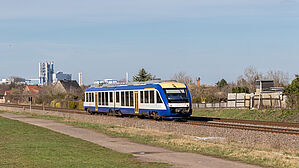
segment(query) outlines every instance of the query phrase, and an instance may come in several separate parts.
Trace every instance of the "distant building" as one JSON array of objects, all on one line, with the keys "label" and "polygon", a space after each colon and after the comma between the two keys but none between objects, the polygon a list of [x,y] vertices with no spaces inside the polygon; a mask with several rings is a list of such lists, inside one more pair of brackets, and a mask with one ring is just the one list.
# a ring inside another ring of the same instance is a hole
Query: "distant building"
[{"label": "distant building", "polygon": [[0,103],[5,103],[4,92],[5,94],[4,90],[0,89]]},{"label": "distant building", "polygon": [[227,107],[232,108],[258,108],[262,107],[271,108],[286,108],[286,105],[287,97],[284,93],[284,88],[280,87],[274,87],[274,81],[272,80],[257,80],[256,83],[256,89],[255,93],[247,94],[249,93],[228,93],[228,102]]},{"label": "distant building", "polygon": [[4,92],[4,95],[1,101],[1,102],[6,103],[10,103],[10,100],[7,100],[7,96],[11,93],[11,90],[8,90]]},{"label": "distant building", "polygon": [[54,62],[53,61],[51,62],[39,63],[39,84],[42,85],[48,85],[52,83],[53,83],[54,66]]},{"label": "distant building", "polygon": [[274,81],[272,80],[257,80],[256,83],[256,92],[260,92],[260,89],[263,89],[261,90],[262,92],[267,91],[271,91],[271,88],[275,87],[274,86]]},{"label": "distant building", "polygon": [[77,94],[82,92],[82,90],[80,86],[79,85],[76,80],[61,80],[59,81],[55,84],[53,90],[54,88],[54,92],[59,93],[66,93]]},{"label": "distant building", "polygon": [[26,79],[25,84],[28,85],[38,85],[39,83],[39,79]]},{"label": "distant building", "polygon": [[119,82],[117,80],[109,79],[103,79],[105,80],[100,80],[94,81],[94,85],[97,86],[101,86],[105,84],[116,84]]},{"label": "distant building", "polygon": [[35,94],[39,93],[41,88],[39,86],[35,85],[26,85],[25,89],[24,90],[25,93],[30,94]]},{"label": "distant building", "polygon": [[80,72],[79,74],[78,72],[79,85],[82,86],[83,86],[83,81],[82,72]]},{"label": "distant building", "polygon": [[17,77],[10,77],[10,82],[20,84],[25,84],[25,80],[26,82],[25,78]]},{"label": "distant building", "polygon": [[0,84],[4,84],[7,85],[11,84],[11,81],[7,79],[2,79],[0,82]]},{"label": "distant building", "polygon": [[53,82],[55,82],[55,83],[61,80],[68,80],[68,81],[72,80],[72,74],[64,74],[64,73],[59,71],[58,73],[57,71],[57,73],[53,75]]}]

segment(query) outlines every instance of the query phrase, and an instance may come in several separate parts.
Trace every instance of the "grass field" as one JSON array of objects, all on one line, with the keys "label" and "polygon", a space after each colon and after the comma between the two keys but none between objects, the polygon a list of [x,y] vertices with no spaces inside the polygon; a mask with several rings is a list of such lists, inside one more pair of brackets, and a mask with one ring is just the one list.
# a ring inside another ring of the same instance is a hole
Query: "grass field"
[{"label": "grass field", "polygon": [[31,114],[21,112],[23,113],[14,113],[19,114],[26,115],[30,117],[48,119],[55,120],[64,123],[83,128],[87,128],[116,137],[121,137],[128,138],[133,141],[141,143],[164,147],[167,148],[178,151],[201,153],[202,154],[209,155],[232,160],[237,160],[242,161],[248,163],[255,164],[267,167],[286,168],[299,167],[299,151],[297,150],[295,151],[283,150],[265,147],[259,147],[259,148],[250,146],[248,147],[236,142],[208,141],[199,141],[194,139],[194,137],[185,135],[181,135],[174,133],[170,133],[151,130],[116,126],[103,124],[94,123],[91,121],[79,121],[73,118],[67,118],[49,115]]},{"label": "grass field", "polygon": [[275,110],[271,109],[259,110],[239,109],[195,109],[193,110],[193,114],[192,116],[206,117],[225,118],[235,119],[250,120],[270,121],[287,122],[299,122],[299,110],[278,110],[280,109]]},{"label": "grass field", "polygon": [[119,153],[86,141],[71,137],[51,131],[47,129],[34,126],[20,122],[0,117],[0,168],[10,167],[8,168],[17,167],[15,168],[24,167],[50,167],[48,168],[57,167],[110,167],[121,168],[125,167],[129,168],[140,167],[169,167],[169,165],[161,163],[142,163],[133,156],[132,155]]}]

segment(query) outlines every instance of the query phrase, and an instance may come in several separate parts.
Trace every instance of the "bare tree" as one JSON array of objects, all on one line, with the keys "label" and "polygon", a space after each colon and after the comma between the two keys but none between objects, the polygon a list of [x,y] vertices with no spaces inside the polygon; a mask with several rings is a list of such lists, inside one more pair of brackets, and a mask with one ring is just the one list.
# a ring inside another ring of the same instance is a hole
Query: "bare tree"
[{"label": "bare tree", "polygon": [[245,80],[249,83],[249,84],[254,86],[257,79],[258,80],[262,79],[262,73],[259,73],[256,69],[255,67],[251,66],[247,68],[244,71]]},{"label": "bare tree", "polygon": [[240,77],[239,75],[237,82],[237,86],[242,87],[246,87],[244,86],[248,87],[249,85],[249,83],[244,79],[242,75]]},{"label": "bare tree", "polygon": [[272,70],[268,71],[266,76],[263,78],[266,79],[273,80],[274,81],[274,85],[277,86],[287,86],[289,83],[290,77],[289,79],[289,74],[281,71],[275,71]]},{"label": "bare tree", "polygon": [[179,82],[184,83],[188,85],[191,85],[193,82],[192,78],[189,76],[184,72],[178,72],[180,73],[175,73],[173,77],[172,78],[173,80],[177,80]]}]

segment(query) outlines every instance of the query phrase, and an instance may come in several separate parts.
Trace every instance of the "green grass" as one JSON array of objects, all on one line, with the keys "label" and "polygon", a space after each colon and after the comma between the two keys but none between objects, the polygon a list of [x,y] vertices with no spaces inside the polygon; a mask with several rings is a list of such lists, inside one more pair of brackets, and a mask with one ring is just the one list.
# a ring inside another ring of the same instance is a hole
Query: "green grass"
[{"label": "green grass", "polygon": [[284,109],[286,110],[272,109],[257,110],[241,109],[195,109],[193,110],[193,114],[192,116],[206,117],[225,118],[235,119],[248,120],[272,121],[283,122],[299,122],[299,110],[290,110]]},{"label": "green grass", "polygon": [[[257,148],[247,147],[239,143],[233,142],[229,143],[196,141],[188,139],[188,137],[175,134],[166,133],[160,132],[153,132],[150,130],[146,130],[134,128],[130,128],[110,125],[95,123],[88,121],[81,121],[71,118],[66,118],[54,116],[28,113],[21,112],[21,113],[16,112],[15,114],[19,114],[26,115],[30,117],[56,120],[57,121],[78,127],[91,129],[111,136],[127,138],[133,141],[145,144],[164,147],[170,149],[177,151],[192,152],[224,158],[231,160],[236,160],[267,167],[275,167],[279,168],[286,167],[298,167],[299,163],[298,161],[294,161],[294,158],[290,160],[286,159],[287,158],[298,157],[298,151],[286,151],[278,149],[266,148],[261,147]],[[155,166],[166,166],[163,164],[149,163],[150,165]],[[283,157],[275,153],[283,153]]]},{"label": "green grass", "polygon": [[[68,167],[122,167],[126,167],[130,168],[139,167],[169,167],[169,164],[149,162],[151,163],[143,163],[139,161],[132,155],[115,152],[111,150],[89,142],[51,131],[47,129],[0,117],[0,167]],[[48,118],[59,120],[62,118],[50,116]]]}]

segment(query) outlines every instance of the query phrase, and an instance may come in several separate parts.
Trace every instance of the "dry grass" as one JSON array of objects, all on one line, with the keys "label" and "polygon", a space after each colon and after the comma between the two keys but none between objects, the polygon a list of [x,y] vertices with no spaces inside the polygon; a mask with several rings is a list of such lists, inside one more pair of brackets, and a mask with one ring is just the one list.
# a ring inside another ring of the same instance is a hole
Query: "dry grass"
[{"label": "dry grass", "polygon": [[242,147],[242,145],[238,143],[228,142],[225,140],[199,140],[195,136],[179,135],[171,133],[167,133],[154,130],[147,130],[136,128],[123,128],[109,128],[109,131],[129,135],[132,137],[137,136],[151,138],[154,140],[152,144],[164,146],[170,148],[181,151],[189,151],[202,153],[231,159],[244,161],[248,163],[253,163],[258,164],[263,166],[276,167],[299,167],[299,159],[298,155],[296,151],[283,151],[271,150],[266,147],[264,149],[260,148],[254,148]]}]

